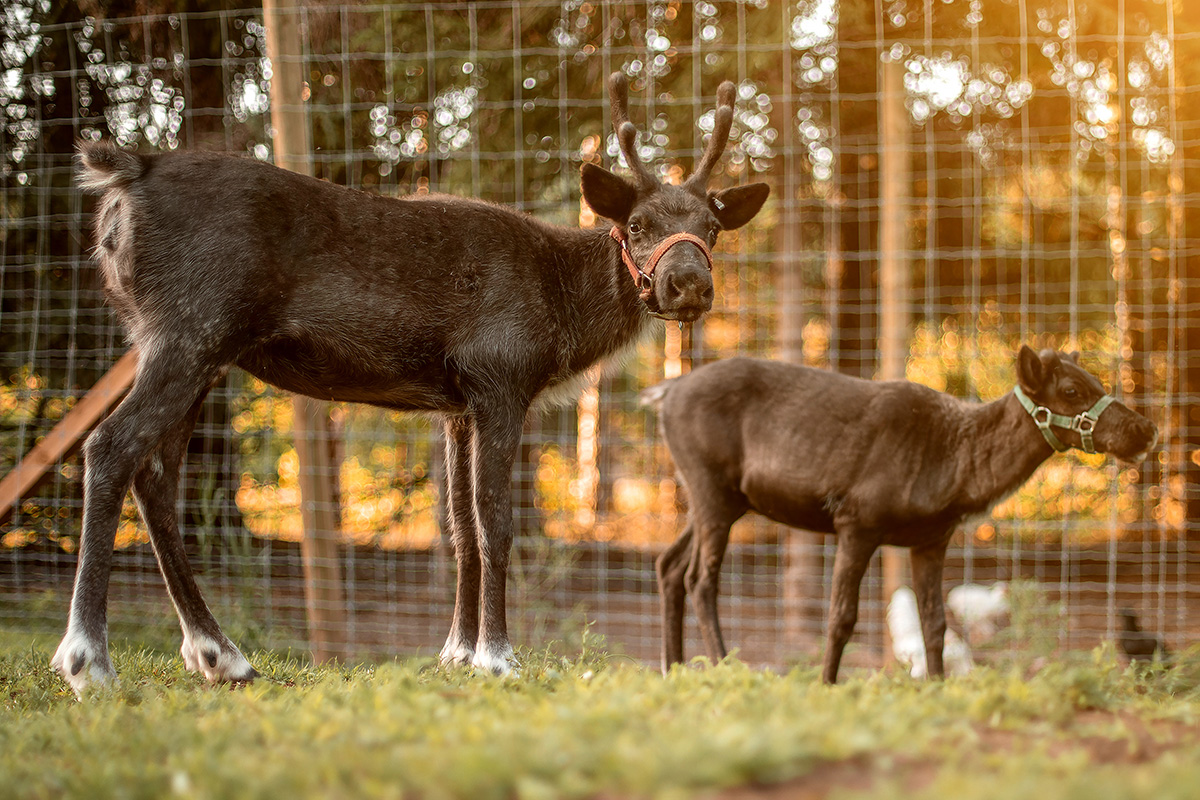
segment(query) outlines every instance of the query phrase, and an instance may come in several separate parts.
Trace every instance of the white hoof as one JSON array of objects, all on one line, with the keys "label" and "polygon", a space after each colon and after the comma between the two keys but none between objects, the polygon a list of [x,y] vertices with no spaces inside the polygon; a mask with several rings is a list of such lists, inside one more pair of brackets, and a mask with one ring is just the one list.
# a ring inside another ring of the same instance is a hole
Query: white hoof
[{"label": "white hoof", "polygon": [[459,641],[451,634],[441,651],[439,657],[439,661],[443,666],[460,665],[472,665],[475,654],[474,647]]},{"label": "white hoof", "polygon": [[519,677],[518,667],[511,644],[504,643],[502,647],[482,645],[478,647],[471,663],[475,668],[489,672],[494,675],[501,676]]},{"label": "white hoof", "polygon": [[51,661],[51,666],[60,673],[81,700],[86,689],[115,685],[116,681],[116,674],[109,659],[106,644],[98,644],[69,629],[64,637]]},{"label": "white hoof", "polygon": [[181,652],[186,669],[195,672],[201,672],[209,682],[215,683],[228,682],[248,682],[258,677],[258,673],[234,645],[226,639],[218,641],[202,634],[185,631]]}]

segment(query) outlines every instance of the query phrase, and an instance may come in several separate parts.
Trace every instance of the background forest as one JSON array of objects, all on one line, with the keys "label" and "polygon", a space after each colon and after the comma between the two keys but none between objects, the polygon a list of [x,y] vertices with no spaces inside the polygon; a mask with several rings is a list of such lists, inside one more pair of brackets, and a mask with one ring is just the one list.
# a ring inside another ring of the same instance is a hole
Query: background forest
[{"label": "background forest", "polygon": [[[1200,508],[1200,420],[1193,408],[1200,384],[1196,205],[1188,191],[1200,166],[1200,12],[1176,0],[835,0],[611,3],[538,1],[459,3],[308,3],[302,17],[312,167],[320,178],[385,194],[441,192],[484,197],[562,224],[603,225],[579,200],[578,171],[584,160],[620,167],[602,82],[613,69],[630,75],[642,153],[667,178],[683,177],[711,129],[714,88],[727,77],[739,86],[733,139],[715,183],[770,182],[773,199],[750,227],[723,237],[715,268],[716,308],[701,323],[663,329],[624,370],[598,381],[576,404],[530,416],[514,478],[519,530],[553,568],[529,591],[581,603],[562,578],[578,566],[558,543],[654,552],[677,534],[685,504],[651,416],[635,402],[639,389],[705,361],[737,354],[774,357],[874,378],[879,372],[881,221],[882,64],[899,63],[910,138],[906,233],[909,378],[969,399],[991,400],[1011,389],[1014,351],[1024,342],[1076,350],[1125,402],[1153,417],[1164,434],[1158,457],[1135,469],[1076,454],[1055,458],[985,523],[961,533],[955,549],[966,577],[1032,575],[1055,583],[1069,612],[1093,583],[1103,587],[1099,621],[1064,615],[1063,624],[1111,630],[1119,573],[1140,581],[1137,600],[1164,630],[1194,625],[1178,602],[1191,586]],[[70,187],[74,140],[108,138],[143,151],[200,148],[271,160],[270,64],[261,9],[215,3],[132,2],[13,0],[3,10],[0,85],[0,472],[6,472],[63,417],[126,348],[88,260],[90,201]],[[190,549],[224,576],[262,572],[264,544],[300,538],[289,398],[237,372],[210,398],[190,448],[183,510]],[[443,571],[451,566],[440,540],[440,435],[434,423],[369,408],[340,406],[342,533],[363,552],[429,550]],[[11,588],[60,585],[40,572],[69,566],[79,528],[79,463],[69,457],[4,526],[0,563],[11,564]],[[747,565],[795,565],[826,575],[828,543],[797,536],[784,548],[779,526],[751,519],[734,531]],[[129,505],[120,543],[136,550],[145,538]],[[745,592],[790,596],[762,575],[745,577]],[[1094,575],[1079,549],[1102,553]],[[626,568],[602,566],[603,581]]]}]

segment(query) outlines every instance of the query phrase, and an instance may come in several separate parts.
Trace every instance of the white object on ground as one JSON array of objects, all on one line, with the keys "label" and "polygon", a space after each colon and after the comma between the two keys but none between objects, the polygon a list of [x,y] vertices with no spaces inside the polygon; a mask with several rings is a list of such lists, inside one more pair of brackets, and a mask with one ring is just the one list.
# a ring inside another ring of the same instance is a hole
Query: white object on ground
[{"label": "white object on ground", "polygon": [[[893,594],[887,610],[887,622],[892,644],[893,654],[897,660],[909,666],[911,677],[922,678],[927,674],[925,647],[915,593],[907,586],[901,586]],[[947,629],[943,649],[943,659],[946,672],[951,675],[966,675],[973,667],[973,661],[967,644],[953,630]]]},{"label": "white object on ground", "polygon": [[978,645],[989,641],[1006,623],[1011,610],[1008,583],[998,582],[990,587],[971,583],[954,587],[948,592],[946,605],[955,615],[962,626],[968,641],[973,645]]}]

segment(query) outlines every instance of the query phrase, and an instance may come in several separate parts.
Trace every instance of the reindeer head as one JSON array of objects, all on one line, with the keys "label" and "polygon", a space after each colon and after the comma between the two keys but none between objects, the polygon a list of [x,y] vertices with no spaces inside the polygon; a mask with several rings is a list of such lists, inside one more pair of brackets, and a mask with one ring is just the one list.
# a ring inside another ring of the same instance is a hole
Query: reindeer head
[{"label": "reindeer head", "polygon": [[635,179],[631,182],[591,163],[582,165],[582,192],[592,210],[614,222],[613,235],[625,250],[625,261],[641,290],[641,298],[651,313],[667,318],[693,322],[712,308],[711,252],[720,231],[738,228],[754,217],[767,198],[769,187],[761,182],[710,193],[707,189],[708,176],[726,147],[732,123],[735,88],[728,80],[719,87],[715,127],[711,139],[692,175],[680,187],[659,182],[640,159],[636,147],[637,128],[628,119],[628,83],[624,74],[616,71],[609,80],[614,130]]},{"label": "reindeer head", "polygon": [[1157,443],[1158,431],[1151,421],[1111,398],[1097,378],[1078,365],[1079,352],[1064,354],[1048,349],[1037,353],[1023,344],[1018,357],[1018,399],[1025,398],[1022,402],[1041,430],[1048,443],[1058,451],[1075,447],[1091,452],[1107,452],[1122,461],[1139,463]]}]

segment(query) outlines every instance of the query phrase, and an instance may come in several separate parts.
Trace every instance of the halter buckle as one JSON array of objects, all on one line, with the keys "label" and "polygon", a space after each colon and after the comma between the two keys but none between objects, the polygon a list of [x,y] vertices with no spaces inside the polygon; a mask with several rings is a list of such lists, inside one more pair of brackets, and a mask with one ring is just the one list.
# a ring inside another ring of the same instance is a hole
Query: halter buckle
[{"label": "halter buckle", "polygon": [[1104,395],[1090,408],[1072,417],[1056,414],[1045,406],[1035,405],[1019,386],[1014,388],[1014,393],[1021,405],[1032,418],[1048,444],[1055,450],[1061,452],[1071,448],[1060,441],[1052,430],[1053,426],[1080,433],[1081,449],[1087,453],[1095,453],[1093,434],[1100,416],[1115,399],[1110,395]]}]

